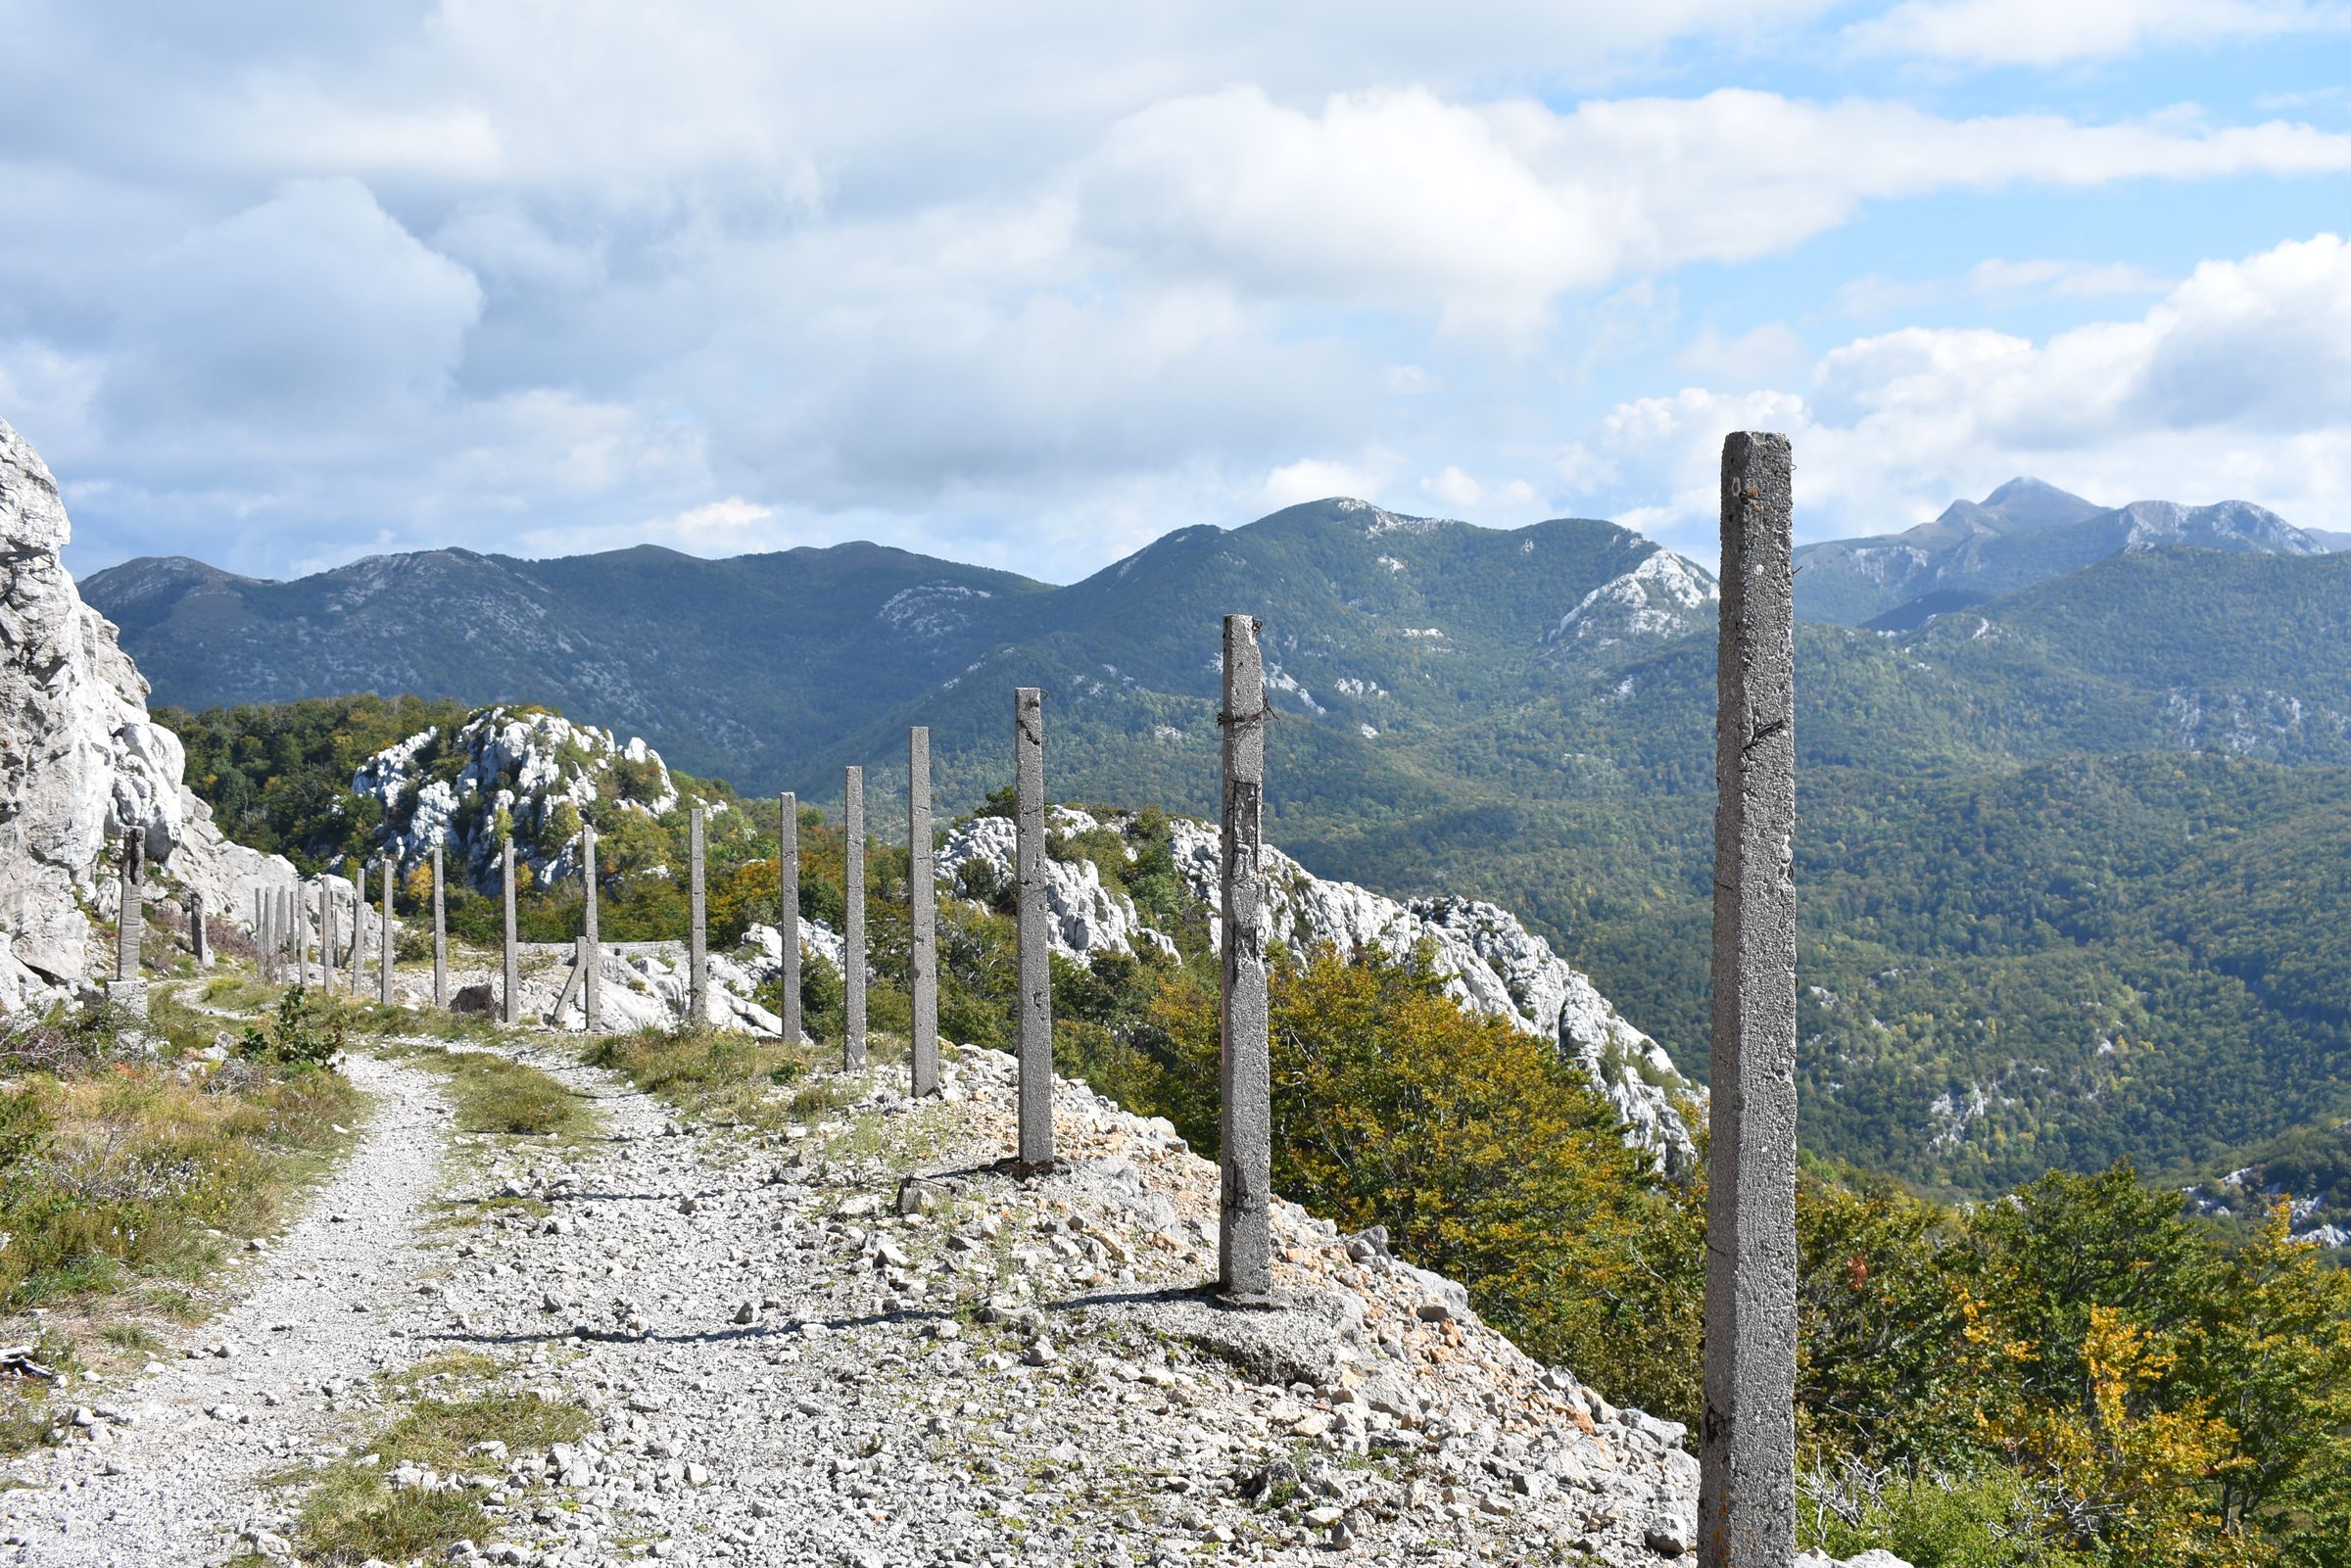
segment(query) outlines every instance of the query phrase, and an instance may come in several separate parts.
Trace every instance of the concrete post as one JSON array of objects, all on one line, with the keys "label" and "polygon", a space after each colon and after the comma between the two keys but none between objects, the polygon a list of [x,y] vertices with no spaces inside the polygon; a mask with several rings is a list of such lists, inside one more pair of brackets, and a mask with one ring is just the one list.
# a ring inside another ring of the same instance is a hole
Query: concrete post
[{"label": "concrete post", "polygon": [[1702,1568],[1785,1568],[1794,1561],[1797,1302],[1795,1026],[1797,922],[1793,870],[1795,781],[1791,451],[1785,435],[1748,432],[1726,438],[1721,465],[1721,535],[1711,1052],[1699,1556]]},{"label": "concrete post", "polygon": [[844,1021],[843,1070],[862,1069],[867,1057],[866,1009],[865,834],[862,767],[850,766],[844,771],[845,910],[843,940]]},{"label": "concrete post", "polygon": [[295,910],[294,889],[282,887],[278,893],[274,943],[276,972],[281,980],[285,977],[288,957],[290,953]]},{"label": "concrete post", "polygon": [[908,799],[911,1001],[911,1090],[916,1097],[932,1094],[938,1089],[937,996],[936,946],[929,732],[928,727],[912,727],[909,739]]},{"label": "concrete post", "polygon": [[1220,1287],[1228,1297],[1261,1299],[1271,1292],[1270,1052],[1266,910],[1262,872],[1266,708],[1258,620],[1250,615],[1227,615],[1223,634],[1222,914]]},{"label": "concrete post", "polygon": [[502,1013],[502,1021],[511,1026],[519,1021],[518,1000],[519,973],[516,929],[515,872],[513,845],[509,836],[502,847],[504,914],[504,952]]},{"label": "concrete post", "polygon": [[704,812],[699,805],[690,811],[690,913],[688,1025],[697,1027],[708,1024],[708,969],[706,953],[706,924]]},{"label": "concrete post", "polygon": [[798,903],[798,855],[795,793],[787,791],[780,796],[780,926],[782,970],[781,990],[783,1036],[787,1043],[795,1046],[802,1043],[800,983],[801,972]]},{"label": "concrete post", "polygon": [[148,1018],[148,991],[140,973],[140,951],[144,918],[144,831],[134,828],[125,832],[121,840],[118,917],[118,940],[115,980],[108,988],[109,1002],[142,1022]]},{"label": "concrete post", "polygon": [[144,832],[134,828],[123,832],[120,845],[116,970],[117,981],[134,981],[139,977],[140,950],[143,922],[143,872]]},{"label": "concrete post", "polygon": [[320,955],[321,963],[321,990],[331,995],[336,987],[339,934],[335,899],[332,892],[332,883],[322,876],[318,881]]},{"label": "concrete post", "polygon": [[368,866],[362,864],[355,868],[352,919],[353,934],[348,974],[349,993],[356,1001],[361,993],[366,959],[367,937],[367,887]]},{"label": "concrete post", "polygon": [[446,938],[444,895],[444,857],[442,845],[436,844],[432,851],[433,985],[434,1007],[445,1010],[448,1004]]},{"label": "concrete post", "polygon": [[256,946],[256,960],[257,979],[265,972],[265,963],[268,898],[266,890],[257,887],[254,894],[253,928]]},{"label": "concrete post", "polygon": [[394,918],[396,858],[388,854],[383,862],[382,877],[382,899],[379,964],[379,1003],[388,1006],[393,1003],[394,932]]},{"label": "concrete post", "polygon": [[599,887],[596,855],[596,833],[593,827],[584,825],[582,837],[584,896],[582,936],[584,972],[583,986],[584,1027],[592,1033],[600,1027],[600,945],[599,933]]},{"label": "concrete post", "polygon": [[206,900],[201,890],[191,888],[186,896],[193,959],[199,969],[211,968],[214,962],[206,924],[207,916]]},{"label": "concrete post", "polygon": [[1040,688],[1016,689],[1015,721],[1018,1020],[1017,1023],[1019,1164],[1035,1170],[1050,1167],[1054,1159],[1052,1101],[1052,1041],[1049,948],[1045,900],[1045,811],[1043,766],[1043,728]]}]

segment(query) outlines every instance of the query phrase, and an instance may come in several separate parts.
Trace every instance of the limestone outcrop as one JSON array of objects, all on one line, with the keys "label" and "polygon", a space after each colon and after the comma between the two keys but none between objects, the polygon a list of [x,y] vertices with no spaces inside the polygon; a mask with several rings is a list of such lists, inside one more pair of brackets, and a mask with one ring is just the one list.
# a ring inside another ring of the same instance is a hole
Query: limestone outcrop
[{"label": "limestone outcrop", "polygon": [[[1447,994],[1465,1010],[1505,1019],[1523,1031],[1554,1042],[1615,1108],[1631,1145],[1654,1152],[1671,1169],[1695,1162],[1695,1147],[1681,1108],[1702,1096],[1658,1044],[1622,1018],[1590,981],[1505,909],[1458,896],[1398,901],[1356,884],[1318,878],[1276,848],[1267,850],[1270,934],[1301,956],[1323,942],[1349,955],[1369,947],[1401,959],[1424,950]],[[1054,947],[1076,960],[1153,946],[1172,951],[1172,940],[1143,920],[1128,897],[1108,890],[1090,860],[1048,860],[1048,902]],[[1013,823],[984,816],[957,826],[937,858],[939,879],[951,887],[1008,884],[1013,875]],[[1170,823],[1174,863],[1189,894],[1206,905],[1212,942],[1220,932],[1220,834],[1209,825],[1179,818]],[[1082,834],[1107,827],[1131,841],[1139,819],[1055,807],[1049,825],[1055,834]]]},{"label": "limestone outcrop", "polygon": [[537,882],[578,877],[581,833],[586,808],[600,801],[662,819],[681,805],[681,796],[662,758],[640,738],[618,739],[611,731],[577,724],[545,709],[502,705],[479,710],[452,735],[430,728],[378,752],[356,771],[351,788],[383,806],[385,827],[378,841],[408,866],[441,845],[452,876],[461,876],[481,892],[496,892],[501,884],[503,825],[512,832],[519,859]]},{"label": "limestone outcrop", "polygon": [[119,893],[111,871],[127,832],[142,835],[150,898],[199,889],[212,916],[250,925],[256,891],[293,883],[293,865],[225,840],[183,780],[184,753],[179,738],[148,718],[146,684],[118,641],[116,628],[82,600],[60,556],[72,531],[57,483],[40,457],[17,431],[0,419],[0,1013],[68,997],[104,974],[102,955],[92,951],[93,917],[112,918]]}]

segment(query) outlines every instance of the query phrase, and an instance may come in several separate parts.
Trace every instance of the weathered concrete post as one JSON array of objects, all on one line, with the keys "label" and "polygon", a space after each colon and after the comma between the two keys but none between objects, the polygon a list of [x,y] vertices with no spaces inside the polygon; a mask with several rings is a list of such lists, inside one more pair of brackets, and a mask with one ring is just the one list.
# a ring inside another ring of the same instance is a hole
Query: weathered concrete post
[{"label": "weathered concrete post", "polygon": [[1699,1556],[1702,1568],[1784,1568],[1794,1560],[1797,1305],[1795,1025],[1797,923],[1793,871],[1795,782],[1791,451],[1785,435],[1748,432],[1727,437],[1721,463],[1721,535],[1711,1052]]},{"label": "weathered concrete post", "polygon": [[911,727],[909,742],[908,800],[911,1003],[911,1089],[916,1097],[934,1094],[938,1088],[937,998],[936,898],[933,865],[931,776],[928,727]]},{"label": "weathered concrete post", "polygon": [[1045,817],[1041,689],[1019,688],[1015,699],[1017,1014],[1019,1164],[1035,1170],[1049,1167],[1054,1161],[1050,974],[1045,889]]},{"label": "weathered concrete post", "polygon": [[706,955],[706,924],[704,816],[701,806],[694,807],[690,817],[690,916],[688,1023],[696,1028],[708,1023],[708,969]]},{"label": "weathered concrete post", "polygon": [[295,910],[294,889],[281,887],[278,892],[273,943],[275,971],[281,981],[286,974],[286,959],[290,952]]},{"label": "weathered concrete post", "polygon": [[321,990],[331,995],[337,983],[337,950],[339,935],[332,882],[322,875],[318,881],[320,953],[321,957]]},{"label": "weathered concrete post", "polygon": [[367,938],[367,891],[368,866],[363,863],[356,867],[353,880],[354,898],[352,913],[353,937],[348,974],[350,995],[356,1000],[361,993],[366,962]]},{"label": "weathered concrete post", "polygon": [[444,858],[442,845],[436,843],[432,850],[432,908],[433,929],[433,994],[435,1009],[446,1009],[448,1004],[445,909],[444,904]]},{"label": "weathered concrete post", "polygon": [[800,987],[801,972],[798,902],[798,854],[795,793],[787,791],[780,796],[780,835],[779,839],[782,1021],[784,1040],[795,1047],[802,1042]]},{"label": "weathered concrete post", "polygon": [[1227,615],[1223,632],[1222,936],[1222,1018],[1220,1236],[1220,1287],[1228,1297],[1263,1298],[1271,1292],[1270,1053],[1266,913],[1262,869],[1262,809],[1265,770],[1266,708],[1258,620],[1250,615]]},{"label": "weathered concrete post", "polygon": [[268,893],[265,889],[257,887],[254,896],[254,920],[253,928],[256,946],[256,960],[257,979],[265,974],[266,960]]},{"label": "weathered concrete post", "polygon": [[119,877],[118,937],[115,980],[130,981],[138,979],[143,920],[143,872],[144,834],[142,831],[135,828],[124,832],[121,838]]},{"label": "weathered concrete post", "polygon": [[599,889],[596,855],[596,833],[593,826],[584,825],[582,837],[584,897],[582,941],[584,970],[583,990],[584,1027],[593,1033],[600,1027],[600,944],[599,934]]},{"label": "weathered concrete post", "polygon": [[382,880],[383,907],[381,914],[379,964],[379,1004],[387,1006],[393,1004],[394,914],[396,858],[388,854],[383,862]]},{"label": "weathered concrete post", "polygon": [[504,949],[502,1021],[510,1025],[519,1021],[518,987],[520,983],[516,930],[515,873],[513,845],[510,837],[504,842],[502,856],[504,911]]},{"label": "weathered concrete post", "polygon": [[866,1015],[865,831],[862,767],[850,766],[844,771],[845,904],[843,946],[844,1014],[843,1069],[862,1069],[867,1057]]},{"label": "weathered concrete post", "polygon": [[144,913],[143,866],[145,837],[143,830],[133,828],[125,832],[121,841],[118,916],[118,939],[115,981],[108,989],[110,1002],[143,1021],[148,1015],[147,989],[140,975],[140,951]]},{"label": "weathered concrete post", "polygon": [[187,910],[190,929],[192,953],[195,963],[199,969],[211,968],[214,962],[206,924],[207,914],[206,900],[201,890],[190,888],[187,897]]}]

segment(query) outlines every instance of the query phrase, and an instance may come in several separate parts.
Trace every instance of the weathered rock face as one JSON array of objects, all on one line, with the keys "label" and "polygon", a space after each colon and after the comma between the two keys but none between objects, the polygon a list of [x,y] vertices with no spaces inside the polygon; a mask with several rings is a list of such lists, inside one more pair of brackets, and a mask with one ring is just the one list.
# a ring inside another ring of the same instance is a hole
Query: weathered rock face
[{"label": "weathered rock face", "polygon": [[379,752],[356,770],[351,788],[384,805],[381,844],[408,865],[441,844],[451,869],[484,892],[497,891],[501,880],[502,818],[511,826],[519,859],[539,881],[578,876],[583,813],[597,803],[620,806],[659,819],[679,807],[682,799],[660,755],[637,737],[621,743],[610,731],[577,724],[546,710],[500,706],[479,710],[451,736],[430,728]]},{"label": "weathered rock face", "polygon": [[0,421],[0,1011],[46,1003],[95,977],[89,914],[112,915],[119,894],[111,869],[125,831],[143,834],[151,897],[200,889],[215,916],[250,924],[256,890],[293,882],[292,864],[223,840],[205,806],[183,786],[184,749],[175,736],[148,720],[145,683],[119,644],[114,627],[82,601],[60,557],[71,529],[56,482],[37,454],[6,421]]},{"label": "weathered rock face", "polygon": [[[1080,960],[1104,952],[1131,955],[1139,944],[1174,954],[1174,942],[1143,923],[1130,899],[1104,886],[1099,870],[1090,862],[1048,859],[1045,866],[1049,938],[1055,951]],[[1013,876],[1018,828],[1011,818],[978,817],[956,825],[935,858],[936,879],[953,888],[967,866],[984,866],[993,881],[1008,885]],[[1090,814],[1068,807],[1054,807],[1049,814],[1049,831],[1059,833],[1083,833],[1101,825]]]},{"label": "weathered rock face", "polygon": [[[1279,850],[1267,849],[1270,935],[1301,956],[1321,942],[1349,955],[1369,947],[1402,959],[1425,947],[1447,994],[1465,1010],[1505,1019],[1524,1032],[1552,1041],[1616,1108],[1630,1145],[1654,1152],[1672,1169],[1695,1161],[1695,1146],[1679,1106],[1700,1096],[1656,1043],[1622,1018],[1590,982],[1506,910],[1461,897],[1397,901],[1352,883],[1319,879]],[[1080,961],[1098,953],[1130,954],[1145,945],[1173,951],[1172,939],[1144,923],[1130,900],[1106,888],[1091,862],[1048,860],[1054,948]],[[1003,818],[980,818],[957,826],[937,857],[938,879],[952,888],[967,863],[984,864],[987,879],[1000,883],[1012,878],[1014,824]],[[1175,864],[1190,894],[1206,905],[1212,942],[1221,934],[1220,835],[1215,827],[1180,819],[1171,824]],[[1081,833],[1105,827],[1128,835],[1135,820],[1056,807],[1050,823],[1055,833]]]}]

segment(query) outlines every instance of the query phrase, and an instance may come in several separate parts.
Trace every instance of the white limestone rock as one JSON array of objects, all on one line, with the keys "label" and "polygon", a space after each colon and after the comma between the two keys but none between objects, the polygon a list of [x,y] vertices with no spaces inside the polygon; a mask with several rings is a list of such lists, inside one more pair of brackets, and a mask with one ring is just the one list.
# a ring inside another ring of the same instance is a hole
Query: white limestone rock
[{"label": "white limestone rock", "polygon": [[379,751],[356,771],[351,788],[383,804],[385,825],[378,841],[406,865],[442,846],[451,871],[486,893],[500,889],[502,858],[497,817],[504,812],[513,827],[519,860],[538,881],[578,876],[581,867],[581,820],[589,807],[601,801],[662,819],[682,804],[679,792],[660,755],[638,737],[621,742],[611,731],[574,723],[552,712],[501,705],[477,710],[452,737],[430,728]]},{"label": "white limestone rock", "polygon": [[[1320,942],[1349,954],[1371,947],[1401,959],[1425,946],[1446,993],[1467,1011],[1503,1018],[1529,1034],[1553,1041],[1563,1055],[1577,1063],[1625,1122],[1627,1144],[1654,1152],[1668,1168],[1683,1169],[1695,1161],[1695,1148],[1680,1107],[1703,1094],[1678,1072],[1664,1049],[1622,1018],[1589,981],[1506,910],[1461,897],[1399,902],[1358,885],[1317,878],[1280,851],[1269,847],[1269,924],[1271,936],[1302,956]],[[1173,940],[1141,920],[1130,900],[1104,887],[1093,863],[1049,861],[1047,896],[1054,949],[1081,962],[1099,953],[1132,954],[1145,945],[1173,953]],[[1016,826],[1008,819],[983,816],[955,826],[936,860],[938,879],[951,891],[966,863],[982,863],[999,884],[1012,879]],[[1175,863],[1190,893],[1208,907],[1212,942],[1220,935],[1220,834],[1214,827],[1180,818],[1171,823]],[[1059,833],[1086,832],[1107,826],[1127,835],[1135,819],[1121,815],[1104,819],[1067,807],[1054,807],[1050,827]]]},{"label": "white limestone rock", "polygon": [[[1132,956],[1139,944],[1173,954],[1175,944],[1164,934],[1144,925],[1130,898],[1104,887],[1098,868],[1089,860],[1048,860],[1045,867],[1049,939],[1055,951],[1081,961],[1098,952]],[[996,883],[1010,887],[1016,876],[1017,824],[1010,818],[988,816],[970,819],[955,826],[935,859],[936,879],[953,888],[968,864],[984,864]],[[1068,807],[1053,807],[1048,818],[1048,835],[1084,833],[1103,826],[1093,815]]]},{"label": "white limestone rock", "polygon": [[60,556],[71,529],[56,481],[30,445],[0,419],[0,1011],[44,1005],[93,979],[90,913],[113,915],[119,892],[113,873],[122,832],[136,829],[143,836],[150,898],[200,890],[215,917],[250,923],[256,890],[290,885],[297,875],[289,862],[226,841],[183,781],[184,751],[176,735],[151,722],[146,707],[147,685],[119,643],[115,627],[83,602]]}]

